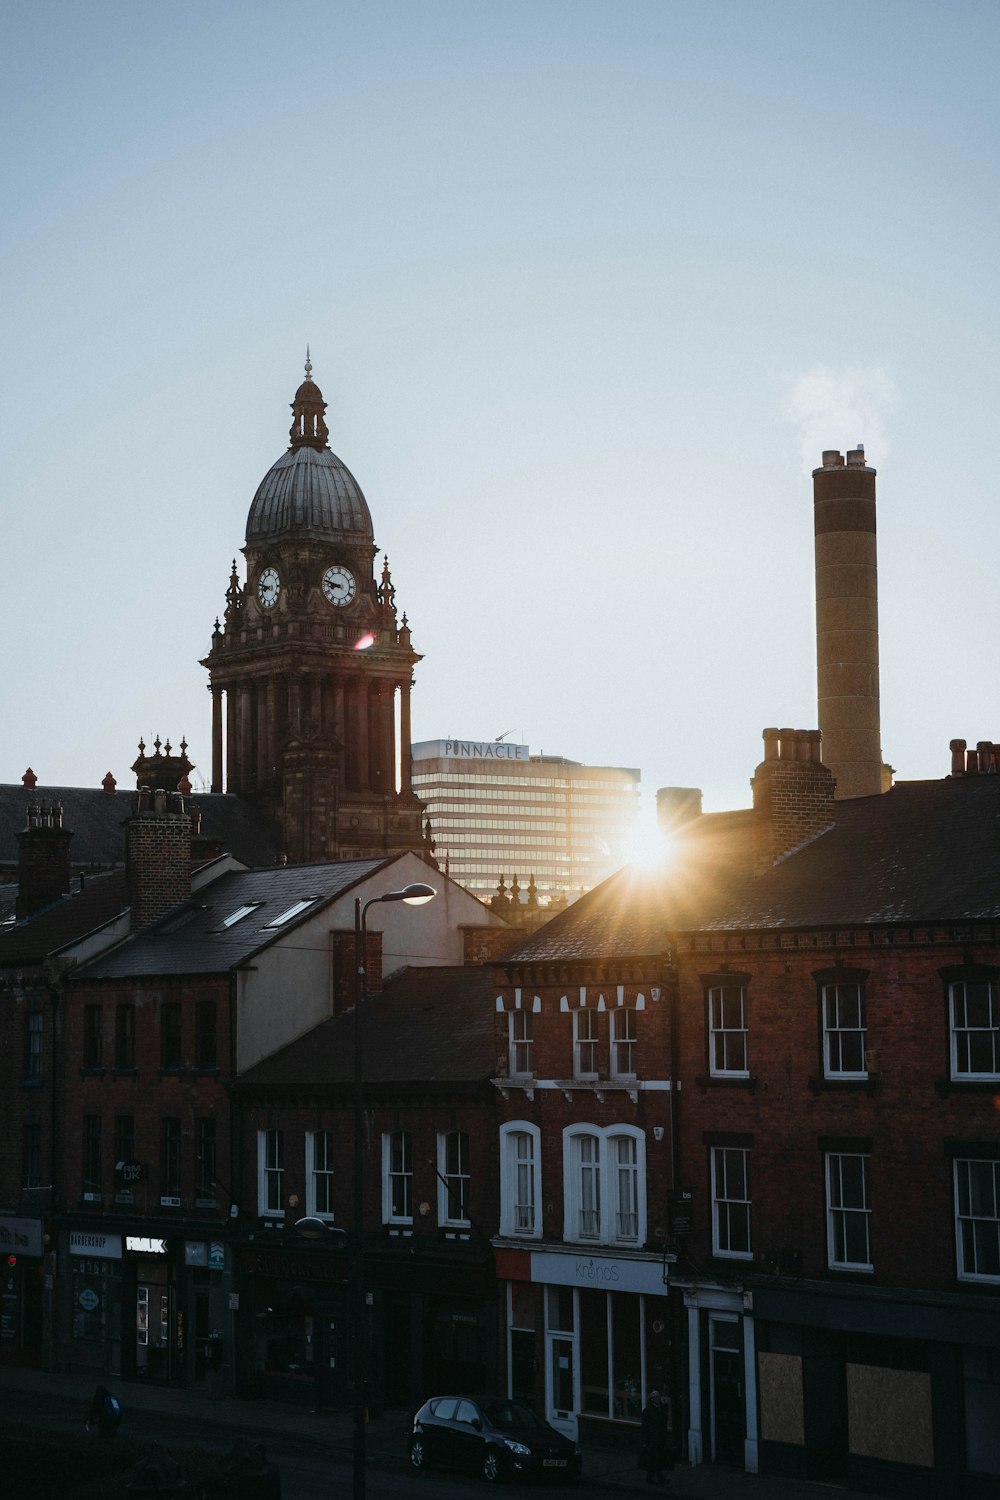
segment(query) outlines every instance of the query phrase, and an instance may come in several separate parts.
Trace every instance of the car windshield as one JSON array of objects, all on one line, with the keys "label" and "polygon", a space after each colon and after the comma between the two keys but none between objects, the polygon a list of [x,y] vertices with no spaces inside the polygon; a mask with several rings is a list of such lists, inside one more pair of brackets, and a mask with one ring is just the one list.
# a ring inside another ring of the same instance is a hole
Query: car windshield
[{"label": "car windshield", "polygon": [[495,1426],[503,1431],[516,1432],[536,1432],[546,1429],[547,1424],[531,1409],[510,1401],[499,1401],[491,1403],[482,1403],[483,1413]]}]

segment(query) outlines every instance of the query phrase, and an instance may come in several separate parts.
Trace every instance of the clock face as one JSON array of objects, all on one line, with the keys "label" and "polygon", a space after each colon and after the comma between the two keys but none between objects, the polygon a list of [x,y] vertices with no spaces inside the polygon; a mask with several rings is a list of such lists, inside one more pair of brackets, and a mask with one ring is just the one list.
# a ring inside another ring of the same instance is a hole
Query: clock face
[{"label": "clock face", "polygon": [[323,593],[330,603],[337,606],[345,606],[352,601],[356,593],[356,582],[351,572],[344,565],[335,565],[326,569],[323,575],[322,584]]},{"label": "clock face", "polygon": [[279,574],[274,567],[266,567],[260,575],[257,586],[257,595],[262,607],[269,609],[275,605],[279,597],[281,585]]}]

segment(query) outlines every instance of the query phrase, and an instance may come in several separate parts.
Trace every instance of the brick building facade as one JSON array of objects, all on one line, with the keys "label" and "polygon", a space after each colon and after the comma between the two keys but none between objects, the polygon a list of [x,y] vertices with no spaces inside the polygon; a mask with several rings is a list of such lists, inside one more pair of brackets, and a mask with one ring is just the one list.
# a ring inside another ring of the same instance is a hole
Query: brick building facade
[{"label": "brick building facade", "polygon": [[[647,1183],[648,1200],[668,1204],[665,1244],[675,1361],[671,1391],[677,1437],[692,1462],[737,1462],[749,1469],[844,1481],[863,1489],[981,1497],[994,1492],[1000,1468],[1000,1113],[999,784],[993,747],[955,748],[953,775],[939,782],[900,784],[884,795],[835,802],[809,733],[770,730],[748,812],[694,817],[675,834],[672,871],[645,883],[623,872],[513,952],[510,973],[544,999],[542,985],[555,978],[571,1007],[570,981],[590,966],[609,1008],[616,991],[628,995],[637,963],[661,984],[661,1054],[651,1071],[668,1081],[673,1139],[661,1180]],[[573,1327],[573,1418],[587,1417],[579,1309]],[[524,1097],[540,1098],[541,1068],[524,1080]],[[562,1192],[550,1143],[540,1157]],[[524,1262],[509,1305],[527,1294]],[[596,1090],[605,1090],[604,1055],[598,1047]],[[508,1385],[520,1379],[509,1339]]]}]

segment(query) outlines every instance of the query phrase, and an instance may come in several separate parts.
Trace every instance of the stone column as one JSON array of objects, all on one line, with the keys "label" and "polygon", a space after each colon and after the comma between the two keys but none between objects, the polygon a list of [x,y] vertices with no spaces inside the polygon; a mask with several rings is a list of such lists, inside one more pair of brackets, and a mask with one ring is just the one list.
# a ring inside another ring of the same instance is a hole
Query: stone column
[{"label": "stone column", "polygon": [[223,719],[222,688],[216,684],[211,684],[212,704],[212,753],[211,792],[220,794],[223,790]]},{"label": "stone column", "polygon": [[412,792],[411,722],[411,680],[408,678],[399,684],[400,700],[400,790],[404,793]]}]

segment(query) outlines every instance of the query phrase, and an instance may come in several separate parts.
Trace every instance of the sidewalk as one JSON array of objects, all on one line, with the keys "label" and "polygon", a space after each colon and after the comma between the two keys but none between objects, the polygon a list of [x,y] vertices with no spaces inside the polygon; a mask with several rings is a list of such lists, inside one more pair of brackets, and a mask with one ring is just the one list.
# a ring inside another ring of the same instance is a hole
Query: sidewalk
[{"label": "sidewalk", "polygon": [[[353,1439],[353,1415],[350,1411],[316,1412],[267,1400],[208,1399],[202,1393],[167,1387],[153,1387],[131,1382],[114,1385],[126,1411],[147,1413],[183,1423],[194,1446],[200,1438],[235,1441],[240,1436],[252,1437],[270,1447],[277,1444],[313,1447],[350,1457]],[[581,1489],[603,1494],[666,1493],[678,1500],[825,1500],[847,1492],[837,1487],[775,1477],[760,1477],[709,1465],[676,1467],[665,1490],[647,1485],[629,1450],[591,1448],[584,1450]],[[0,1367],[0,1400],[5,1390],[18,1391],[68,1406],[83,1414],[88,1408],[97,1379],[94,1375],[52,1374],[22,1367]],[[393,1412],[367,1426],[368,1459],[373,1468],[405,1470],[410,1416]]]}]

